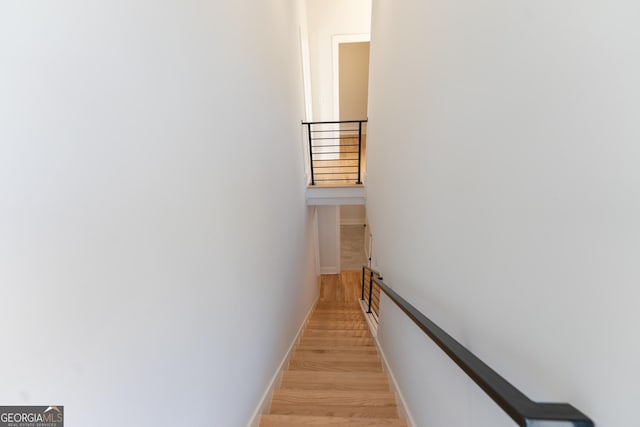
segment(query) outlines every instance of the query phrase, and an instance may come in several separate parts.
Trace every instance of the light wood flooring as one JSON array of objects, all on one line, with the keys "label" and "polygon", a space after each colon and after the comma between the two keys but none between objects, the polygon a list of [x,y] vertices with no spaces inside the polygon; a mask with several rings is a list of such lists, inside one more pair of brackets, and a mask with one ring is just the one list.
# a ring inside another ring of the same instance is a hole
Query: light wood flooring
[{"label": "light wood flooring", "polygon": [[407,427],[406,421],[400,419],[395,395],[390,390],[388,378],[383,370],[380,357],[358,303],[360,288],[359,272],[346,272],[339,275],[323,275],[321,279],[321,297],[314,310],[284,374],[280,387],[274,391],[269,413],[261,418],[260,427],[284,427],[303,426],[326,427],[363,427],[368,426]]}]

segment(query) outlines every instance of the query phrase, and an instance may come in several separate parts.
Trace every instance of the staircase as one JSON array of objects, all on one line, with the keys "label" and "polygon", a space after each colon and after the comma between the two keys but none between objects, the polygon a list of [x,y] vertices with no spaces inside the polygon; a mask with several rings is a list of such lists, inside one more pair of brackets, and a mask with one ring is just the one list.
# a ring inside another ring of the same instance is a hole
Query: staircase
[{"label": "staircase", "polygon": [[319,300],[283,376],[280,388],[274,391],[269,414],[262,416],[260,427],[284,427],[303,426],[326,427],[361,427],[368,426],[407,427],[406,421],[400,420],[395,395],[390,390],[388,380],[373,340],[357,300],[344,301],[344,295],[355,295],[342,289],[327,289],[327,285],[345,287],[345,280],[336,279],[323,280],[321,295],[330,297]]}]

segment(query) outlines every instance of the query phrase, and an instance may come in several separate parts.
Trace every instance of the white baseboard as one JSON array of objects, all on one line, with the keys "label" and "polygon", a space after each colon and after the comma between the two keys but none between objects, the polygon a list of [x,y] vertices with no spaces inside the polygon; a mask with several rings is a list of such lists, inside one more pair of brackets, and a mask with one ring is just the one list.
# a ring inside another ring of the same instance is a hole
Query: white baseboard
[{"label": "white baseboard", "polygon": [[409,410],[403,395],[398,386],[397,382],[389,365],[385,355],[378,340],[377,335],[374,339],[379,352],[383,362],[384,368],[391,381],[390,382],[393,391],[396,395],[398,400],[398,408],[401,418],[403,418],[407,421],[408,427],[418,427],[414,420]]},{"label": "white baseboard", "polygon": [[374,338],[378,337],[377,336],[377,322],[374,317],[373,314],[367,313],[368,308],[367,301],[363,300],[359,300],[359,303],[364,315],[370,330],[370,331]]},{"label": "white baseboard", "polygon": [[319,299],[319,295],[312,305],[287,351],[284,357],[268,385],[257,406],[247,426],[248,427],[259,427],[261,415],[268,413],[271,401],[271,397],[274,390],[279,387],[281,382],[283,371],[288,367],[288,363],[297,345],[313,311]]},{"label": "white baseboard", "polygon": [[373,337],[383,362],[384,370],[390,378],[390,385],[398,400],[398,408],[400,416],[407,421],[408,427],[417,427],[417,425],[413,419],[405,400],[401,392],[381,346],[377,336],[378,325],[372,314],[367,314],[367,306],[363,300],[359,300],[360,305]]},{"label": "white baseboard", "polygon": [[331,266],[327,267],[321,267],[320,269],[320,273],[323,274],[336,274],[340,273],[340,269],[338,267],[334,266]]},{"label": "white baseboard", "polygon": [[340,223],[340,225],[359,225],[364,226],[365,222],[365,220],[363,219],[342,219]]}]

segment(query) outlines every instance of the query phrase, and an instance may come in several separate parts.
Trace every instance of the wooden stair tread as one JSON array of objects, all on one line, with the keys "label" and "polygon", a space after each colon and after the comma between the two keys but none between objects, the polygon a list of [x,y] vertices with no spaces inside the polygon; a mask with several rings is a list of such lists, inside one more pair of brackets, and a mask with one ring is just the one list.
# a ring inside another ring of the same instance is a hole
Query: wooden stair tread
[{"label": "wooden stair tread", "polygon": [[313,314],[322,313],[351,314],[355,314],[359,313],[360,307],[357,303],[353,305],[346,306],[324,305],[318,305],[314,310]]},{"label": "wooden stair tread", "polygon": [[365,406],[396,406],[394,393],[387,391],[327,391],[321,390],[317,391],[309,390],[276,390],[274,393],[274,401],[281,400],[294,400],[300,402],[310,403],[321,401],[328,404],[343,405],[350,405],[354,402],[362,403]]},{"label": "wooden stair tread", "polygon": [[[407,427],[406,421],[400,419],[395,394],[390,391],[389,379],[383,369],[381,359],[365,318],[357,301],[353,299],[345,303],[344,298],[355,298],[355,292],[344,293],[340,290],[327,290],[323,295],[328,298],[317,303],[283,375],[278,389],[274,390],[269,413],[261,418],[260,427],[290,427],[301,426],[324,427]],[[336,277],[332,277],[332,286],[339,286]],[[334,295],[337,300],[329,300],[328,295]]]},{"label": "wooden stair tread", "polygon": [[393,406],[379,406],[381,407],[372,406],[368,407],[357,404],[353,405],[329,405],[316,403],[302,404],[297,402],[289,404],[278,402],[272,402],[271,410],[271,414],[292,415],[319,416],[340,417],[386,418],[398,418],[398,412],[397,407]]},{"label": "wooden stair tread", "polygon": [[285,389],[315,389],[338,390],[352,390],[389,391],[389,384],[387,376],[382,371],[374,372],[340,372],[300,370],[293,370],[291,371],[285,371],[282,378],[281,388]]},{"label": "wooden stair tread", "polygon": [[323,343],[316,344],[312,343],[302,344],[298,346],[296,351],[307,351],[322,352],[326,353],[331,352],[340,352],[363,353],[369,353],[377,354],[377,350],[375,346],[351,345],[334,345],[330,347],[327,346]]},{"label": "wooden stair tread", "polygon": [[311,337],[314,336],[346,336],[355,337],[357,336],[366,337],[370,336],[370,332],[364,329],[360,330],[356,329],[348,330],[338,330],[316,329],[308,329],[304,331],[303,336]]},{"label": "wooden stair tread", "polygon": [[379,361],[371,362],[363,361],[365,362],[349,361],[327,361],[305,360],[291,360],[289,366],[289,370],[305,370],[324,371],[357,372],[382,371],[382,367]]},{"label": "wooden stair tread", "polygon": [[381,362],[381,361],[377,353],[373,352],[368,353],[362,352],[334,351],[324,352],[320,351],[298,350],[293,355],[292,360],[311,360],[334,361],[344,361]]},{"label": "wooden stair tread", "polygon": [[263,415],[261,419],[260,427],[293,427],[302,426],[325,427],[384,427],[407,427],[405,420],[384,418],[364,418],[342,417],[309,416],[287,415]]},{"label": "wooden stair tread", "polygon": [[323,321],[309,320],[307,327],[311,329],[324,329],[347,330],[357,329],[362,330],[367,330],[368,327],[365,321]]},{"label": "wooden stair tread", "polygon": [[274,391],[271,407],[271,414],[314,415],[326,416],[355,417],[393,418],[398,416],[397,406],[394,394],[388,391],[338,390],[315,390],[282,389]]},{"label": "wooden stair tread", "polygon": [[373,346],[374,344],[372,337],[307,337],[303,336],[300,341],[300,344],[305,345],[311,345],[316,344],[325,345],[329,347],[334,346]]}]

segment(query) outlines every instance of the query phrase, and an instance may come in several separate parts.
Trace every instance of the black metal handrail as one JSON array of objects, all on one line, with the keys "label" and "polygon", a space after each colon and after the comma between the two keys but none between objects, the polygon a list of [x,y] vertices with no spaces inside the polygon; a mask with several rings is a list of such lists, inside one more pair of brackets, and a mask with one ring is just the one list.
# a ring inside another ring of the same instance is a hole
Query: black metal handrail
[{"label": "black metal handrail", "polygon": [[[311,178],[310,184],[315,186],[317,182],[331,183],[349,181],[361,185],[362,162],[363,124],[368,122],[364,120],[319,121],[302,122],[302,125],[307,127],[307,135],[309,147],[309,155]],[[357,127],[349,126],[357,124]]]},{"label": "black metal handrail", "polygon": [[[575,427],[594,427],[593,421],[580,411],[568,403],[544,403],[534,402],[485,363],[428,318],[383,282],[382,277],[373,274],[370,279],[422,330],[497,404],[520,426],[525,427],[544,426],[544,422],[563,422]],[[363,288],[365,271],[369,267],[363,266]]]}]

